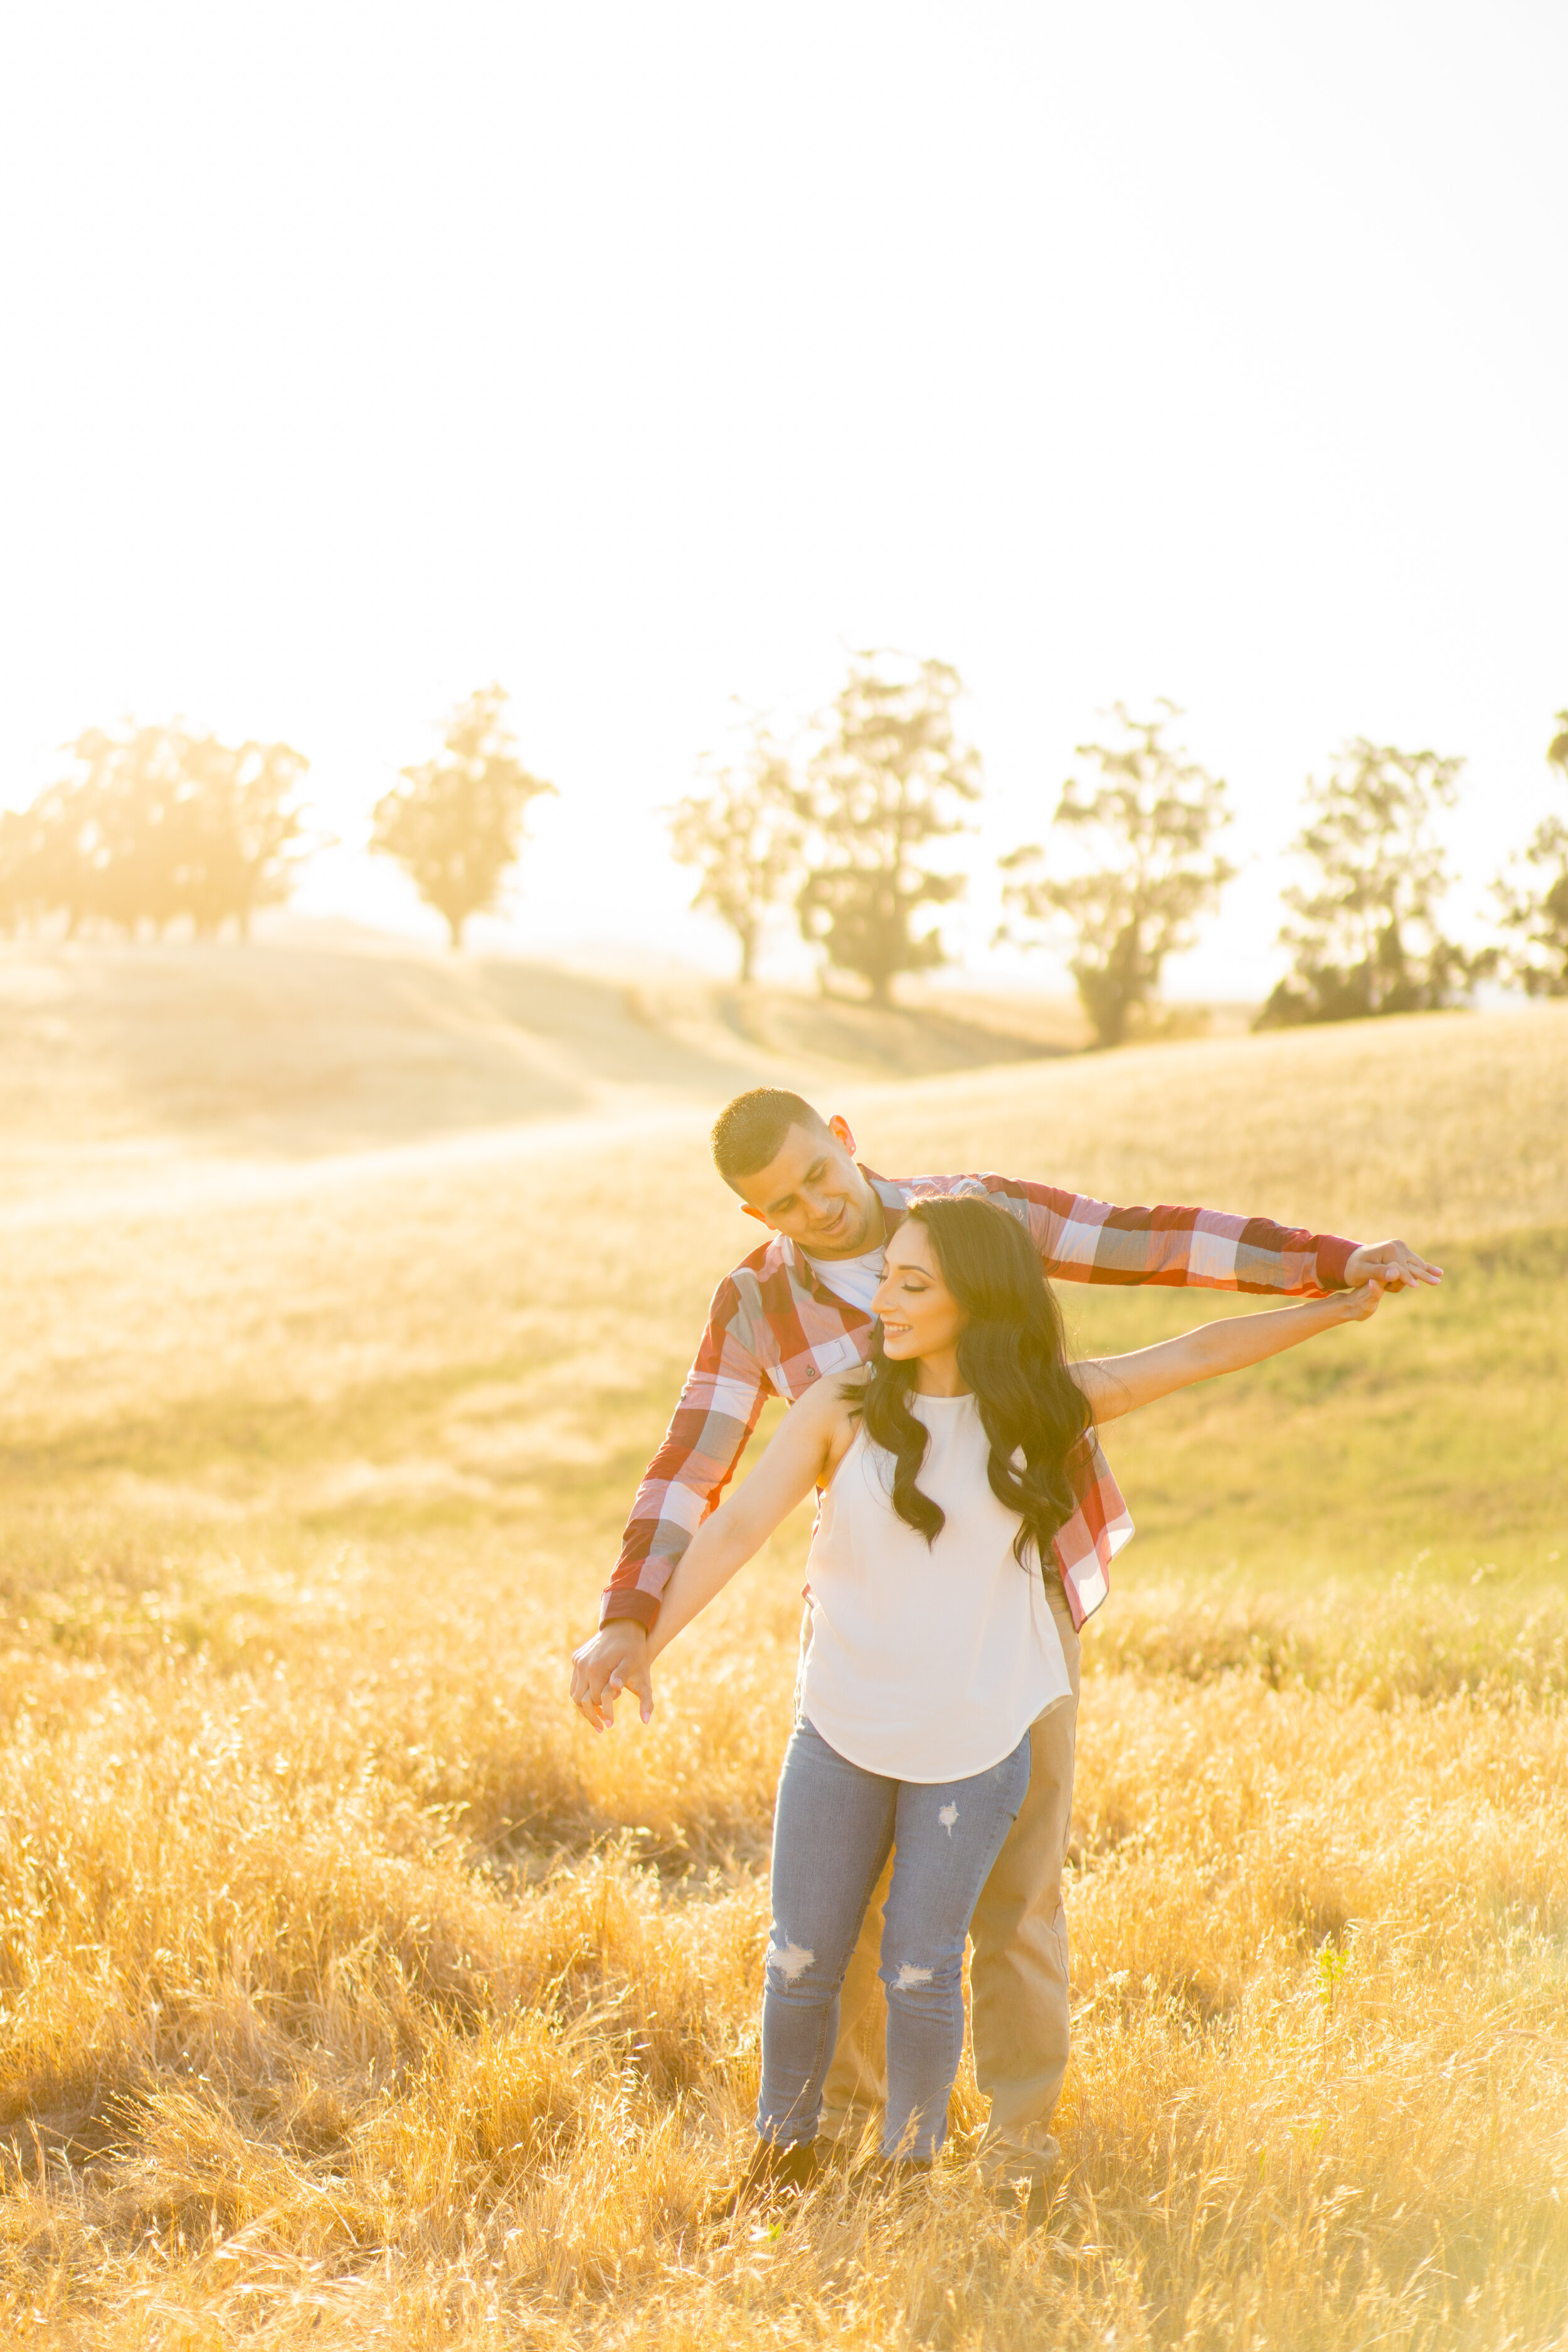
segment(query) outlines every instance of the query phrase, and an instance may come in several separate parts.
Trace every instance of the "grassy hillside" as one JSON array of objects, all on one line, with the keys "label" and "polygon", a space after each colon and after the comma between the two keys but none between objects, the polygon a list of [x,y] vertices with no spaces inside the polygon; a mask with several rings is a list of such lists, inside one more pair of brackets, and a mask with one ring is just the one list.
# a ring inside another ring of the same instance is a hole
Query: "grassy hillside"
[{"label": "grassy hillside", "polygon": [[1173,1199],[1272,1213],[1283,1222],[1366,1235],[1401,1230],[1447,1242],[1568,1221],[1568,1009],[1557,1004],[1520,1014],[1414,1016],[1239,1039],[1200,1040],[1080,1058],[1022,1073],[958,1075],[875,1101],[862,1123],[885,1158],[901,1164],[1047,1167],[1077,1189],[1121,1202]]},{"label": "grassy hillside", "polygon": [[62,1144],[110,1171],[164,1162],[174,1150],[298,1156],[385,1146],[439,1134],[685,1102],[715,1103],[753,1083],[913,1076],[1059,1053],[1084,1039],[1074,1008],[1043,1000],[919,995],[912,1008],[883,1013],[809,992],[668,981],[623,982],[512,958],[453,957],[366,934],[304,938],[242,945],[0,945],[0,1186],[36,1179]]},{"label": "grassy hillside", "polygon": [[[512,1471],[554,1437],[626,1466],[657,1437],[716,1279],[752,1235],[705,1161],[702,1113],[674,1108],[634,1119],[416,1147],[300,1167],[204,1162],[132,1190],[89,1185],[0,1210],[0,1432],[38,1461],[76,1460],[240,1492],[282,1453],[314,1495],[347,1447],[362,1496],[419,1473],[429,1507],[510,1512]],[[1451,1260],[1444,1294],[1393,1303],[1371,1330],[1152,1413],[1116,1440],[1148,1539],[1131,1558],[1148,1564],[1381,1573],[1426,1550],[1466,1574],[1489,1561],[1529,1567],[1559,1506],[1563,1251],[1568,1218],[1568,1021],[1556,1012],[1511,1019],[1409,1022],[1289,1038],[1184,1045],[842,1094],[868,1157],[886,1168],[996,1163],[1127,1200],[1173,1197],[1275,1213],[1367,1238],[1397,1229]],[[1132,1345],[1227,1307],[1191,1294],[1112,1294],[1068,1286],[1063,1295],[1083,1349]],[[1479,1099],[1504,1104],[1511,1156],[1494,1156]]]},{"label": "grassy hillside", "polygon": [[[787,1726],[803,1523],[672,1656],[655,1727],[595,1744],[563,1708],[562,1680],[717,1276],[750,1237],[702,1153],[712,1067],[610,1117],[574,1108],[466,1129],[447,1107],[331,1153],[332,1119],[213,1109],[218,1065],[171,1031],[165,1069],[205,1069],[195,1154],[122,1093],[109,1156],[51,1145],[50,1087],[95,1136],[70,1061],[35,1060],[29,1150],[0,1215],[0,2321],[19,2342],[100,2347],[653,2346],[1208,2346],[1541,2347],[1567,2332],[1568,1901],[1568,1496],[1565,1493],[1568,1020],[1559,1012],[1185,1045],[890,1083],[840,1068],[838,1098],[876,1165],[1000,1164],[1123,1198],[1194,1198],[1437,1248],[1448,1286],[1110,1433],[1140,1529],[1089,1643],[1071,1896],[1079,2037],[1062,2123],[1069,2168],[1044,2229],[988,2205],[963,2163],[980,2108],[964,2079],[952,2168],[903,2210],[844,2183],[780,2229],[716,2229],[702,2217],[752,2099],[771,1786]],[[1131,1344],[1231,1303],[1075,1288],[1067,1298],[1085,1348]]]}]

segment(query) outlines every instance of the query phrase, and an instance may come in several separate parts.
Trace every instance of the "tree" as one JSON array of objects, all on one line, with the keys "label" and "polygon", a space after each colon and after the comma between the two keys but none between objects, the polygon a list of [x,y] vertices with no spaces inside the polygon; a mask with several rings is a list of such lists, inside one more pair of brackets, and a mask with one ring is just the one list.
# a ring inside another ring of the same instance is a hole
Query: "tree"
[{"label": "tree", "polygon": [[872,1003],[886,1006],[898,973],[931,968],[946,960],[936,927],[917,935],[911,925],[922,906],[950,903],[963,891],[964,877],[916,863],[926,843],[967,830],[961,810],[981,795],[979,754],[957,740],[952,706],[963,688],[955,669],[936,659],[914,660],[886,652],[862,652],[853,657],[848,679],[824,721],[804,804],[809,814],[816,854],[796,900],[803,935],[822,944],[828,965],[865,980]]},{"label": "tree", "polygon": [[29,915],[63,909],[72,937],[85,923],[108,923],[133,937],[144,922],[158,935],[181,916],[189,916],[198,937],[213,936],[231,919],[244,937],[255,908],[288,897],[290,856],[304,829],[293,795],[309,763],[287,744],[226,746],[214,737],[194,738],[177,719],[159,726],[127,721],[120,730],[88,730],[70,747],[74,771],[37,796],[16,837],[21,873],[11,892]]},{"label": "tree", "polygon": [[39,796],[30,812],[39,825],[39,865],[51,903],[65,908],[70,937],[87,922],[109,923],[132,937],[145,920],[158,936],[183,909],[188,828],[184,739],[177,724],[139,726],[129,720],[119,732],[88,729],[68,747],[75,769]]},{"label": "tree", "polygon": [[446,757],[402,771],[402,782],[383,797],[374,811],[371,850],[394,857],[410,877],[422,898],[446,919],[453,950],[460,950],[465,924],[471,915],[494,909],[503,877],[520,854],[527,809],[533,799],[556,789],[523,768],[517,757],[515,740],[502,719],[508,696],[498,685],[475,692],[454,713],[443,738]]},{"label": "tree", "polygon": [[208,737],[188,746],[185,771],[192,782],[184,898],[198,938],[215,935],[226,920],[233,920],[241,938],[247,938],[253,914],[287,898],[291,878],[288,862],[303,827],[292,797],[308,762],[287,744],[246,743],[230,748]]},{"label": "tree", "polygon": [[1213,835],[1231,820],[1224,783],[1163,740],[1166,729],[1182,714],[1165,700],[1160,716],[1140,721],[1119,703],[1112,711],[1125,740],[1118,745],[1079,745],[1078,758],[1094,763],[1096,778],[1068,777],[1052,820],[1053,826],[1080,836],[1095,861],[1089,870],[1058,877],[1039,871],[1047,854],[1038,844],[1021,846],[1001,861],[1004,871],[1019,877],[1004,887],[1004,903],[1024,919],[1026,944],[1044,943],[1065,929],[1072,942],[1067,960],[1099,1046],[1116,1046],[1158,992],[1164,960],[1192,945],[1197,915],[1212,908],[1236,869],[1208,847]]},{"label": "tree", "polygon": [[[1542,820],[1523,854],[1524,862],[1545,877],[1540,887],[1521,888],[1500,875],[1492,886],[1505,927],[1521,934],[1518,946],[1503,952],[1501,970],[1531,996],[1568,997],[1568,824],[1555,814]],[[1546,757],[1568,782],[1568,709],[1555,715],[1559,730],[1548,748]]]},{"label": "tree", "polygon": [[38,827],[34,811],[0,810],[0,937],[12,937],[17,929],[47,909],[41,893]]},{"label": "tree", "polygon": [[55,785],[37,794],[26,810],[7,815],[5,833],[5,896],[7,929],[63,911],[68,938],[74,937],[92,909],[91,835],[85,810],[72,799],[68,786]]},{"label": "tree", "polygon": [[1280,942],[1295,950],[1293,971],[1276,986],[1255,1024],[1259,1029],[1441,1008],[1462,1001],[1496,961],[1491,951],[1470,954],[1441,932],[1436,910],[1451,886],[1446,853],[1431,831],[1435,810],[1455,803],[1463,761],[1426,751],[1409,753],[1357,738],[1348,744],[1323,782],[1309,779],[1306,793],[1308,822],[1292,848],[1318,867],[1317,882],[1286,889],[1283,899],[1296,919],[1281,929]]},{"label": "tree", "polygon": [[801,796],[789,763],[763,722],[754,724],[745,758],[739,765],[714,769],[708,793],[685,798],[667,813],[675,859],[698,870],[700,878],[691,904],[710,910],[734,932],[740,946],[739,981],[744,985],[754,978],[756,955],[765,920],[800,862],[803,842]]}]

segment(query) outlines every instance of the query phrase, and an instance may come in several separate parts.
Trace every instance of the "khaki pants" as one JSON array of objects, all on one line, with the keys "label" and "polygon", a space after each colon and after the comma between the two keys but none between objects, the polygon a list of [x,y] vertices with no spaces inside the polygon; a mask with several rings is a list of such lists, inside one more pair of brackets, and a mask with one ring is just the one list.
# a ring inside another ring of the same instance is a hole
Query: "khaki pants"
[{"label": "khaki pants", "polygon": [[[1047,2127],[1060,2092],[1069,2051],[1069,1965],[1062,1884],[1070,1818],[1079,1674],[1079,1643],[1059,1584],[1047,1587],[1070,1678],[1071,1696],[1048,1711],[1033,1727],[1028,1793],[982,1893],[972,1921],[972,2030],[976,2081],[992,2104],[980,2161],[999,2180],[1028,2180],[1047,2173],[1056,2154]],[[886,2000],[878,1972],[884,1906],[893,1865],[890,1858],[869,1899],[862,1929],[841,1989],[838,2041],[825,2087],[821,2136],[857,2138],[885,2094]]]}]

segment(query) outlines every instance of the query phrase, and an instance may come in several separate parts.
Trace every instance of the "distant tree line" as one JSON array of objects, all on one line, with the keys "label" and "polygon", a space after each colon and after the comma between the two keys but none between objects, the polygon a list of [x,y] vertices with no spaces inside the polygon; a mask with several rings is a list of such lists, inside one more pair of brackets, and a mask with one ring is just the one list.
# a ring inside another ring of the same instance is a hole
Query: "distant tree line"
[{"label": "distant tree line", "polygon": [[[68,748],[72,769],[20,812],[0,811],[0,934],[62,919],[68,939],[96,929],[158,938],[184,918],[196,938],[216,938],[230,922],[243,939],[257,910],[287,899],[304,845],[305,824],[298,795],[309,761],[285,743],[226,745],[211,736],[198,737],[178,722],[88,731]],[[438,758],[408,769],[374,809],[370,847],[400,862],[425,900],[444,916],[453,948],[459,947],[468,917],[494,908],[503,878],[521,850],[524,814],[531,800],[554,789],[522,768],[503,716],[508,697],[493,686],[475,693],[451,716]]]},{"label": "distant tree line", "polygon": [[[954,711],[962,683],[950,665],[870,652],[854,656],[847,683],[792,758],[765,722],[754,722],[749,751],[667,813],[674,855],[700,877],[692,904],[711,910],[737,934],[741,981],[751,980],[768,916],[791,902],[803,934],[821,946],[826,967],[859,980],[872,1003],[888,1003],[894,978],[945,961],[936,909],[963,894],[963,873],[927,862],[928,845],[963,831],[982,789],[978,754],[960,740]],[[1433,827],[1436,812],[1457,800],[1463,761],[1354,739],[1321,780],[1309,779],[1294,855],[1311,877],[1288,888],[1281,940],[1292,962],[1257,1018],[1262,1028],[1455,1006],[1494,973],[1534,995],[1568,995],[1568,822],[1549,817],[1492,890],[1504,940],[1468,950],[1445,934],[1440,911],[1455,880]],[[1167,959],[1189,948],[1237,872],[1215,845],[1233,818],[1226,786],[1168,739],[1180,712],[1164,701],[1146,719],[1115,706],[1116,740],[1082,744],[1050,818],[1049,843],[1026,843],[1002,857],[1004,920],[997,937],[1063,953],[1099,1045],[1117,1045],[1149,1023]],[[1546,756],[1568,782],[1568,711],[1563,711]]]},{"label": "distant tree line", "polygon": [[[666,811],[673,856],[698,876],[694,901],[734,933],[742,983],[752,982],[768,922],[787,906],[825,968],[859,982],[872,1004],[889,1004],[897,978],[945,962],[941,910],[963,896],[967,877],[942,846],[970,830],[983,787],[980,757],[961,731],[962,679],[942,661],[871,650],[853,656],[843,688],[794,745],[753,718],[733,758],[703,763],[694,793]],[[1493,973],[1535,996],[1568,996],[1568,821],[1549,816],[1492,886],[1498,940],[1468,950],[1447,935],[1441,911],[1454,882],[1434,821],[1459,793],[1462,761],[1354,739],[1305,790],[1302,826],[1291,849],[1305,877],[1284,892],[1290,967],[1258,1015],[1262,1028],[1452,1007]],[[286,744],[226,744],[175,723],[89,731],[69,747],[70,771],[23,811],[0,813],[0,931],[45,925],[160,936],[175,922],[207,939],[286,898],[305,845],[304,758]],[[1180,711],[1165,701],[1146,717],[1115,706],[1113,740],[1082,744],[1042,837],[1002,857],[1003,939],[1063,954],[1100,1045],[1148,1031],[1167,960],[1190,947],[1237,871],[1215,845],[1232,819],[1226,787],[1171,740]],[[523,766],[499,685],[471,695],[450,717],[437,757],[406,768],[373,810],[370,848],[399,864],[459,949],[470,917],[494,909],[524,843],[529,807],[556,788]],[[1568,710],[1562,711],[1545,756],[1568,784]]]},{"label": "distant tree line", "polygon": [[929,845],[966,830],[965,809],[981,796],[979,756],[959,740],[952,709],[962,684],[945,663],[858,655],[798,774],[764,724],[755,726],[747,755],[709,781],[709,788],[667,811],[674,855],[700,875],[693,904],[715,912],[737,934],[742,981],[752,978],[762,929],[773,907],[792,896],[804,936],[820,946],[826,967],[861,979],[873,1003],[886,1005],[899,973],[927,969],[946,960],[935,926],[920,927],[923,908],[952,901],[965,887],[962,874],[928,863]]}]

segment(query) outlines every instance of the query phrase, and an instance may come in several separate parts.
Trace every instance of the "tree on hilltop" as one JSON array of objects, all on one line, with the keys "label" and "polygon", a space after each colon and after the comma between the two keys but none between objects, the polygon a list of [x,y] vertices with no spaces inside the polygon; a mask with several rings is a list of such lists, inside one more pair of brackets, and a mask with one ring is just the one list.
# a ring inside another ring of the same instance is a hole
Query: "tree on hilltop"
[{"label": "tree on hilltop", "polygon": [[691,906],[710,910],[733,932],[740,945],[739,982],[744,985],[754,978],[757,952],[766,919],[800,864],[804,835],[800,792],[786,757],[774,741],[764,721],[754,723],[746,753],[739,764],[710,769],[708,792],[686,797],[666,813],[675,860],[696,869],[700,878]]},{"label": "tree on hilltop", "polygon": [[[1539,871],[1543,878],[1538,885],[1521,887],[1503,874],[1492,885],[1503,926],[1520,935],[1518,945],[1505,950],[1500,961],[1502,972],[1531,996],[1568,997],[1568,822],[1552,814],[1542,820],[1522,855],[1524,863]],[[1545,755],[1568,783],[1568,709],[1556,714],[1557,731]]]},{"label": "tree on hilltop", "polygon": [[241,939],[248,937],[252,917],[264,907],[283,902],[292,881],[289,865],[304,826],[293,797],[309,762],[288,744],[249,741],[229,748],[211,736],[186,742],[184,770],[191,787],[186,820],[184,901],[198,938],[216,936],[225,920],[233,920]]},{"label": "tree on hilltop", "polygon": [[372,851],[389,856],[404,867],[422,898],[447,920],[452,950],[460,950],[465,924],[471,915],[494,909],[503,877],[521,854],[527,809],[535,797],[553,793],[555,786],[530,773],[516,757],[516,741],[502,718],[509,696],[496,684],[474,693],[453,713],[442,742],[446,756],[404,770],[401,782],[380,799],[373,814]]},{"label": "tree on hilltop", "polygon": [[855,655],[847,680],[823,723],[823,739],[811,762],[805,801],[816,851],[796,901],[803,934],[823,947],[828,965],[863,979],[873,1004],[887,1006],[897,974],[932,968],[946,960],[936,926],[917,934],[912,925],[923,907],[948,904],[963,894],[964,877],[919,863],[927,844],[968,829],[963,809],[981,797],[980,757],[958,738],[952,708],[963,688],[955,668],[936,659],[915,660],[883,651]]},{"label": "tree on hilltop", "polygon": [[231,919],[243,938],[258,908],[286,898],[305,821],[294,797],[309,762],[286,743],[226,745],[211,736],[196,738],[178,721],[84,731],[70,747],[73,771],[38,794],[16,824],[5,827],[4,895],[11,920],[64,912],[68,937],[93,924],[110,925],[132,938],[144,923],[160,937],[172,921],[188,916],[197,937],[213,937]]},{"label": "tree on hilltop", "polygon": [[11,938],[20,929],[51,909],[40,886],[38,831],[35,811],[0,810],[0,937]]},{"label": "tree on hilltop", "polygon": [[1163,740],[1165,730],[1182,714],[1164,700],[1159,717],[1135,720],[1121,703],[1112,708],[1124,739],[1120,744],[1084,743],[1077,751],[1098,773],[1067,779],[1051,825],[1083,841],[1095,862],[1089,870],[1058,877],[1044,870],[1047,852],[1039,845],[1025,845],[1000,861],[1004,871],[1015,877],[1004,888],[1004,903],[1023,924],[1007,924],[1003,931],[1027,945],[1046,944],[1065,931],[1070,942],[1067,961],[1099,1046],[1117,1046],[1157,993],[1165,959],[1192,946],[1197,916],[1213,907],[1236,869],[1209,847],[1214,834],[1232,820],[1225,783]]},{"label": "tree on hilltop", "polygon": [[1464,761],[1428,751],[1405,752],[1360,738],[1352,740],[1322,782],[1309,779],[1306,793],[1308,820],[1292,850],[1318,868],[1316,882],[1290,887],[1282,896],[1293,917],[1279,936],[1294,952],[1293,971],[1278,983],[1254,1025],[1268,1028],[1445,1008],[1462,1001],[1496,961],[1494,950],[1470,954],[1443,933],[1437,909],[1452,885],[1447,855],[1431,830],[1436,810],[1455,803]]},{"label": "tree on hilltop", "polygon": [[188,865],[190,787],[185,776],[185,737],[176,721],[167,726],[128,724],[121,732],[88,729],[70,746],[75,771],[41,794],[37,806],[47,852],[54,851],[68,919],[68,937],[91,920],[111,925],[132,936],[144,920],[158,937],[183,908]]}]

